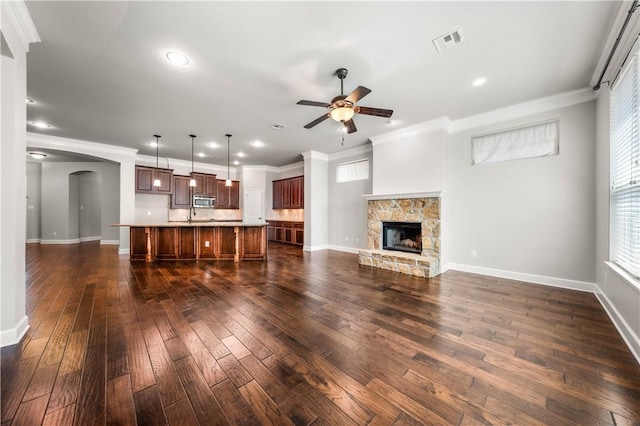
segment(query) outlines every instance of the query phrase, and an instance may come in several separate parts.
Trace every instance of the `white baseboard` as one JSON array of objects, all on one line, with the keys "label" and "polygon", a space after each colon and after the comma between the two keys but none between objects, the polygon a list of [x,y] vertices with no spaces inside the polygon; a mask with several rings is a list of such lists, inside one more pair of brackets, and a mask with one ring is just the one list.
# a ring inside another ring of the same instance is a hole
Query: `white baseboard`
[{"label": "white baseboard", "polygon": [[26,243],[41,243],[41,239],[40,238],[36,238],[34,239],[28,239],[27,238]]},{"label": "white baseboard", "polygon": [[16,326],[10,329],[0,331],[0,347],[10,346],[18,343],[22,338],[29,328],[28,317],[24,316],[16,325]]},{"label": "white baseboard", "polygon": [[81,242],[97,241],[101,240],[101,236],[92,236],[88,237],[82,237],[78,239],[80,243]]},{"label": "white baseboard", "polygon": [[630,325],[626,321],[597,284],[595,294],[598,299],[621,336],[629,348],[639,364],[640,364],[640,339],[634,332]]},{"label": "white baseboard", "polygon": [[448,263],[441,269],[441,273],[449,270],[453,270],[503,278],[540,284],[556,287],[588,292],[595,293],[597,288],[596,284],[582,281],[565,279],[561,278],[503,270],[455,263]]},{"label": "white baseboard", "polygon": [[100,240],[100,244],[103,245],[119,245],[120,241],[118,240]]},{"label": "white baseboard", "polygon": [[467,272],[496,277],[528,282],[561,288],[589,292],[595,294],[607,314],[632,353],[640,365],[640,339],[615,307],[602,291],[597,284],[593,283],[539,275],[515,272],[477,266],[453,263],[448,263],[442,268],[441,273],[451,270]]},{"label": "white baseboard", "polygon": [[329,249],[329,245],[325,244],[324,245],[308,246],[303,246],[303,251],[307,251],[311,252],[316,251],[325,250]]},{"label": "white baseboard", "polygon": [[348,247],[344,246],[332,245],[328,245],[328,249],[338,251],[350,253],[354,254],[358,254],[360,250],[359,248]]},{"label": "white baseboard", "polygon": [[126,255],[130,254],[130,248],[119,248],[118,250],[118,254],[121,255]]},{"label": "white baseboard", "polygon": [[80,242],[80,240],[78,239],[68,239],[64,240],[60,239],[52,240],[54,239],[42,239],[40,243],[44,245],[55,244],[76,244]]}]

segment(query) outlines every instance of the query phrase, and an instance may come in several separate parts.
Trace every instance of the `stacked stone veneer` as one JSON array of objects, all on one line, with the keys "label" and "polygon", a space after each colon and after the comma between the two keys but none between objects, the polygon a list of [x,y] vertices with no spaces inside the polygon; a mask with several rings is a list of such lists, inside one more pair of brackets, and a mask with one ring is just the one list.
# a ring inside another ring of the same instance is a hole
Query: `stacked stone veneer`
[{"label": "stacked stone veneer", "polygon": [[[359,251],[359,264],[422,277],[432,277],[438,275],[440,271],[440,232],[441,210],[440,198],[434,197],[427,198],[413,198],[374,200],[368,200],[368,249]],[[417,254],[386,250],[382,250],[382,225],[384,221],[399,222],[420,222],[422,226],[422,254]]]}]

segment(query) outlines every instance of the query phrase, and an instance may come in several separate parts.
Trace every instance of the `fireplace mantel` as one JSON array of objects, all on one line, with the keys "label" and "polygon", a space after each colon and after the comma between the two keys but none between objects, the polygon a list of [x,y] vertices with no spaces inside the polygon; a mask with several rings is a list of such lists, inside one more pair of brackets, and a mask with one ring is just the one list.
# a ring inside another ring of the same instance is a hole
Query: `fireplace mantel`
[{"label": "fireplace mantel", "polygon": [[440,190],[438,191],[419,192],[409,193],[381,194],[366,194],[361,196],[367,200],[378,200],[401,199],[431,198],[441,198],[445,191]]}]

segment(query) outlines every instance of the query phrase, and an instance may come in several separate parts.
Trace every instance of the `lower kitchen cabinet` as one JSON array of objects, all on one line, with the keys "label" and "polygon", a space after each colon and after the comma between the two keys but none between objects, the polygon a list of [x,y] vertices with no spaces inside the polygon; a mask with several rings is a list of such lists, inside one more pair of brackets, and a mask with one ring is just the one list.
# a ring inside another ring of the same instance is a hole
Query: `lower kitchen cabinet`
[{"label": "lower kitchen cabinet", "polygon": [[282,221],[269,221],[267,233],[268,233],[268,240],[278,242],[302,246],[304,243],[304,222]]},{"label": "lower kitchen cabinet", "polygon": [[200,227],[198,230],[198,259],[215,259],[216,257],[215,243],[217,242],[217,238],[216,234],[217,228],[209,227]]},{"label": "lower kitchen cabinet", "polygon": [[179,227],[178,230],[179,237],[178,258],[181,259],[196,259],[196,244],[197,228],[187,227]]}]

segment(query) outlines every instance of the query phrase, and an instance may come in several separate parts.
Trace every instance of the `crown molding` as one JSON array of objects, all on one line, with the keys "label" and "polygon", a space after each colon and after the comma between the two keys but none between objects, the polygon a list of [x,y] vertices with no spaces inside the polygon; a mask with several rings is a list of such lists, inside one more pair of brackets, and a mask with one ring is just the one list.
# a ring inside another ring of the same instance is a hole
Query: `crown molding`
[{"label": "crown molding", "polygon": [[373,146],[381,145],[390,142],[403,138],[412,136],[441,130],[448,131],[451,125],[449,118],[445,116],[438,118],[414,125],[403,128],[387,133],[371,137],[370,139]]},{"label": "crown molding", "polygon": [[304,168],[304,161],[299,161],[294,163],[293,163],[276,168],[276,173],[281,173],[290,171],[301,168]]},{"label": "crown molding", "polygon": [[310,159],[314,159],[319,160],[326,161],[330,160],[328,154],[323,153],[316,151],[307,151],[303,153],[302,154],[304,160]]},{"label": "crown molding", "polygon": [[40,37],[35,26],[24,1],[1,1],[2,13],[6,14],[22,45],[25,52],[29,52],[29,44],[39,42],[41,41]]},{"label": "crown molding", "polygon": [[449,128],[449,133],[455,133],[484,126],[498,123],[510,120],[570,106],[594,100],[597,94],[589,87],[574,90],[513,105],[460,119],[451,122]]},{"label": "crown molding", "polygon": [[366,144],[333,153],[328,155],[328,160],[331,161],[337,160],[349,157],[357,156],[367,154],[371,152],[373,148],[371,144]]},{"label": "crown molding", "polygon": [[[202,173],[206,172],[219,173],[228,171],[226,166],[224,166],[194,161],[193,166],[198,169],[198,171]],[[184,160],[167,157],[161,157],[165,162],[169,161],[169,168],[176,167],[191,169],[192,165],[191,161]],[[138,154],[136,157],[136,164],[146,165],[155,167],[156,161],[156,157],[142,154]],[[235,167],[230,167],[229,170],[235,173],[239,170]]]},{"label": "crown molding", "polygon": [[29,132],[28,131],[26,141],[27,148],[45,148],[82,154],[117,161],[123,157],[127,157],[134,159],[138,150],[130,148],[100,143],[60,137]]}]

